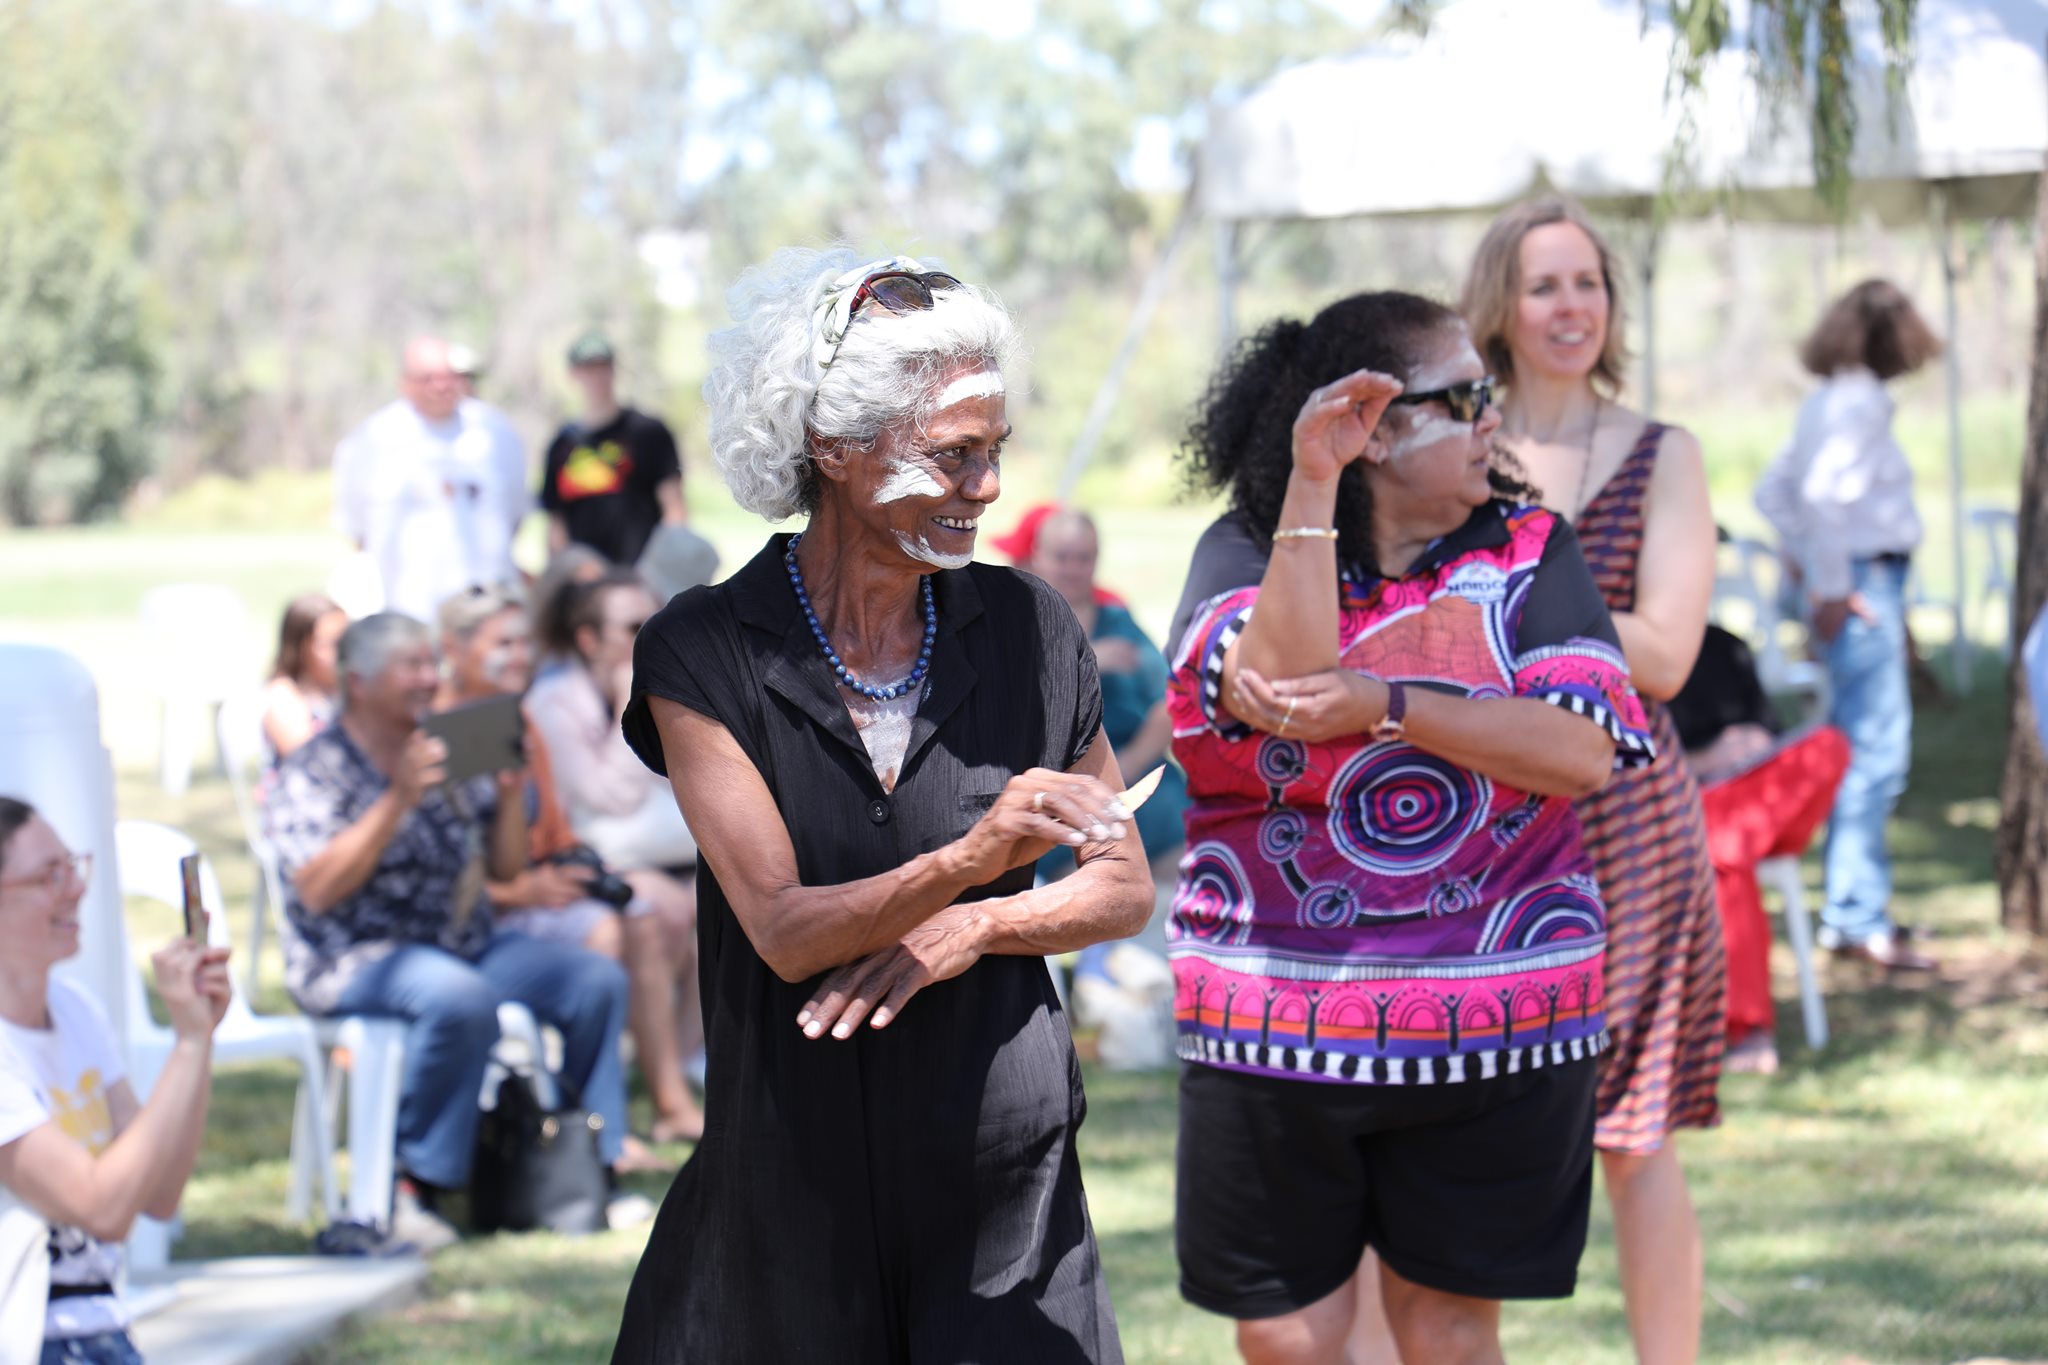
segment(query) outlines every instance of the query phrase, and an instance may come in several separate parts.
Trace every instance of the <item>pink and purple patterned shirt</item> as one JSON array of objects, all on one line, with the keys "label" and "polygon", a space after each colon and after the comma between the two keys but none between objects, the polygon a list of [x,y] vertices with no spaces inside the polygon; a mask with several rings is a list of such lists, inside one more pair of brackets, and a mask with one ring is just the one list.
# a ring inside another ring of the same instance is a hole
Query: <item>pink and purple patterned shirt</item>
[{"label": "pink and purple patterned shirt", "polygon": [[[1408,744],[1355,735],[1313,744],[1251,731],[1218,704],[1224,653],[1252,615],[1266,558],[1233,514],[1214,524],[1198,544],[1183,605],[1169,705],[1192,803],[1169,935],[1176,976],[1180,1056],[1190,1061],[1293,1079],[1376,1084],[1459,1082],[1592,1057],[1606,1046],[1602,978],[1607,919],[1570,799],[1525,793]],[[1604,728],[1616,741],[1616,766],[1646,762],[1653,751],[1613,626],[1568,525],[1542,508],[1493,501],[1396,579],[1346,576],[1340,594],[1340,661],[1359,672],[1471,699],[1529,697],[1563,707]]]}]

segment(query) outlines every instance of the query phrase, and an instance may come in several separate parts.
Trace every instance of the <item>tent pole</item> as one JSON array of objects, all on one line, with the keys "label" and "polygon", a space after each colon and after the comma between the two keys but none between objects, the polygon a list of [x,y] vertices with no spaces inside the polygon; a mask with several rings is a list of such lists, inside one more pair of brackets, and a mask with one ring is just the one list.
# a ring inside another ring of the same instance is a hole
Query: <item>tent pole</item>
[{"label": "tent pole", "polygon": [[1071,448],[1058,487],[1058,502],[1070,502],[1119,397],[1125,375],[1162,296],[1174,262],[1199,215],[1198,186],[1191,181],[1165,246],[1148,271],[1113,360],[1099,384],[1083,424]]},{"label": "tent pole", "polygon": [[1972,646],[1967,630],[1967,519],[1964,501],[1963,457],[1960,418],[1960,371],[1957,286],[1957,266],[1951,201],[1945,188],[1936,185],[1933,194],[1943,284],[1945,328],[1944,364],[1948,427],[1948,463],[1954,587],[1953,620],[1955,642],[1952,659],[1957,694],[1966,696],[1971,690]]},{"label": "tent pole", "polygon": [[1236,300],[1240,262],[1240,224],[1234,220],[1218,221],[1216,234],[1219,322],[1219,352],[1228,353],[1237,341],[1236,315]]}]

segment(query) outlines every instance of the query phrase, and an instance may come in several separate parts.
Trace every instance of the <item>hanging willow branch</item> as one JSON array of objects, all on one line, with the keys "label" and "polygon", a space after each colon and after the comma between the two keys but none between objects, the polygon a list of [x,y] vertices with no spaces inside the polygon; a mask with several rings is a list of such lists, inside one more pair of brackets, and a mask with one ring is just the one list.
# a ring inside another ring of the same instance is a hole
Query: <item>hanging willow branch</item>
[{"label": "hanging willow branch", "polygon": [[[1846,213],[1858,117],[1854,88],[1858,59],[1850,29],[1847,0],[1752,0],[1748,34],[1737,35],[1729,0],[1667,0],[1674,36],[1671,70],[1675,90],[1682,99],[1681,135],[1673,166],[1682,167],[1692,149],[1693,117],[1709,60],[1739,41],[1751,57],[1759,84],[1771,107],[1803,105],[1811,135],[1812,167],[1818,192],[1838,216]],[[1890,107],[1895,113],[1912,60],[1911,37],[1918,0],[1863,0],[1876,11]],[[1641,0],[1646,25],[1650,17],[1653,0]]]}]

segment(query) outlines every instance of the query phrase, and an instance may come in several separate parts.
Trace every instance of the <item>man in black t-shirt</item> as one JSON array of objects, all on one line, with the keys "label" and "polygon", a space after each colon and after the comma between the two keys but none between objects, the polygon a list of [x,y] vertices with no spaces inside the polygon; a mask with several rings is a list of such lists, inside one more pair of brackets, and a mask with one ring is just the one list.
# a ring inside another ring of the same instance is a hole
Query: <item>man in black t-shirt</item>
[{"label": "man in black t-shirt", "polygon": [[616,400],[614,351],[606,337],[594,331],[581,336],[568,351],[569,370],[583,397],[583,420],[564,425],[548,449],[539,501],[550,517],[549,552],[555,554],[572,542],[588,545],[619,565],[635,565],[657,525],[685,521],[678,447],[668,427],[657,418],[620,405]]}]

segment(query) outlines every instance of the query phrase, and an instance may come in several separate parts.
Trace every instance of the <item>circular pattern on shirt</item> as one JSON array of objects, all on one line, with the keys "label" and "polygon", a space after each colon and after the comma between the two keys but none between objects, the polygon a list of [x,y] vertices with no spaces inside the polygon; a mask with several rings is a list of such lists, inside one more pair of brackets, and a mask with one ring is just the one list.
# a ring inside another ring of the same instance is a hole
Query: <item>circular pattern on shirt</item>
[{"label": "circular pattern on shirt", "polygon": [[1331,784],[1328,828],[1333,845],[1346,859],[1365,870],[1386,876],[1411,877],[1429,872],[1444,864],[1485,821],[1493,788],[1488,779],[1404,743],[1372,745],[1351,757]]},{"label": "circular pattern on shirt", "polygon": [[1302,779],[1307,774],[1307,757],[1305,745],[1298,741],[1269,736],[1261,741],[1256,757],[1256,769],[1261,780],[1272,786],[1284,788]]},{"label": "circular pattern on shirt", "polygon": [[1556,942],[1599,936],[1605,933],[1605,910],[1593,886],[1580,879],[1545,883],[1509,899],[1490,916],[1477,950],[1483,954],[1518,951]]},{"label": "circular pattern on shirt", "polygon": [[1323,883],[1312,887],[1303,895],[1298,905],[1297,920],[1302,927],[1323,930],[1332,930],[1348,926],[1356,915],[1356,894],[1350,887],[1337,883]]},{"label": "circular pattern on shirt", "polygon": [[1250,883],[1233,850],[1219,843],[1207,842],[1192,848],[1183,861],[1171,911],[1181,936],[1203,942],[1223,944],[1241,942],[1250,925]]},{"label": "circular pattern on shirt", "polygon": [[1308,838],[1308,822],[1300,813],[1292,810],[1282,810],[1271,813],[1261,821],[1258,837],[1259,851],[1268,861],[1278,864],[1287,862],[1297,855]]},{"label": "circular pattern on shirt", "polygon": [[1429,900],[1429,915],[1439,917],[1461,913],[1476,908],[1481,903],[1477,884],[1472,878],[1453,878],[1432,888]]}]

